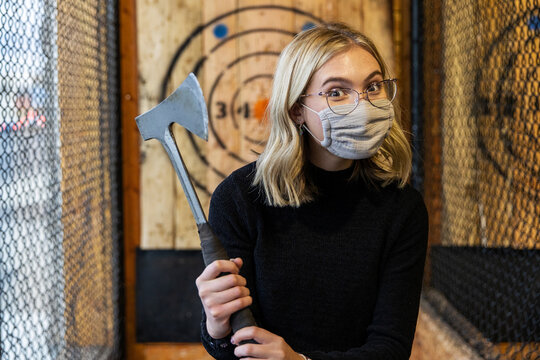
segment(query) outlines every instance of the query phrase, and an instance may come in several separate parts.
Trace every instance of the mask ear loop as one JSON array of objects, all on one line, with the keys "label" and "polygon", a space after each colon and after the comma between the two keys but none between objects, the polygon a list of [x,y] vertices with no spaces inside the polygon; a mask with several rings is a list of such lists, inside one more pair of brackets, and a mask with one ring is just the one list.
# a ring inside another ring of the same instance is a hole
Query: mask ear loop
[{"label": "mask ear loop", "polygon": [[322,141],[317,138],[309,129],[305,124],[302,124],[301,126],[306,132],[310,134],[313,138],[314,139],[320,143],[322,143]]},{"label": "mask ear loop", "polygon": [[[301,126],[303,129],[304,130],[308,132],[315,140],[322,144],[323,140],[324,141],[324,136],[322,141],[315,136],[314,135],[305,124],[306,123],[302,123]],[[301,103],[301,105],[317,115],[320,119],[320,117],[319,113],[312,109],[306,105]]]}]

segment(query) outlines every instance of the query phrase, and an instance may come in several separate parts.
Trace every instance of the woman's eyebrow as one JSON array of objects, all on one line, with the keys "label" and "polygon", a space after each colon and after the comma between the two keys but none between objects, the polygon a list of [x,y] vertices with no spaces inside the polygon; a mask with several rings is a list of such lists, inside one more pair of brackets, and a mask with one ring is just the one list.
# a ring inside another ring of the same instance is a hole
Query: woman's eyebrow
[{"label": "woman's eyebrow", "polygon": [[[322,84],[321,87],[323,87],[328,83],[334,82],[338,82],[350,87],[352,86],[352,82],[348,79],[343,77],[329,77],[331,78],[327,78]],[[382,72],[380,70],[376,70],[371,73],[365,78],[364,83],[366,83],[376,76],[378,75],[383,76]]]},{"label": "woman's eyebrow", "polygon": [[330,77],[323,82],[321,86],[322,87],[326,84],[332,82],[338,82],[346,84],[348,86],[352,85],[351,81],[346,78],[340,77]]},{"label": "woman's eyebrow", "polygon": [[374,77],[378,75],[383,76],[382,72],[378,70],[373,71],[370,75],[368,75],[364,81],[364,82],[368,82],[370,80]]}]

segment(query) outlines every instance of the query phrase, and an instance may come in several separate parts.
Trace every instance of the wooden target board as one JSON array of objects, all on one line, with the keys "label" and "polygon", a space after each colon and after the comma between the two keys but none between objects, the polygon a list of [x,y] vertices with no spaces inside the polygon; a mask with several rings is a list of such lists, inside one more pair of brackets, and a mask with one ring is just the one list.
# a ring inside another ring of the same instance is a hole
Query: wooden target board
[{"label": "wooden target board", "polygon": [[540,83],[540,6],[521,0],[514,0],[515,16],[499,31],[487,31],[494,28],[501,28],[493,21],[505,10],[499,6],[486,7],[486,15],[482,24],[484,39],[490,45],[483,55],[475,81],[480,103],[477,120],[480,175],[479,191],[481,195],[479,200],[485,210],[482,214],[481,239],[489,246],[528,249],[540,248],[540,147],[539,143],[540,109],[539,87]]},{"label": "wooden target board", "polygon": [[[179,1],[164,0],[156,2],[147,0],[138,4],[140,89],[141,113],[154,106],[176,88],[190,72],[195,73],[201,83],[209,114],[209,139],[208,144],[178,126],[174,129],[178,144],[204,208],[208,210],[210,196],[217,185],[234,170],[255,160],[266,144],[269,128],[265,113],[271,89],[273,74],[280,52],[298,32],[324,22],[340,21],[364,32],[374,40],[392,69],[393,65],[391,14],[390,1],[355,0],[347,1],[238,1],[234,0]],[[198,248],[199,244],[196,228],[182,189],[160,144],[147,142],[142,144],[141,204],[142,220],[141,248]],[[158,24],[154,15],[159,12],[168,16],[160,15]]]},{"label": "wooden target board", "polygon": [[[209,115],[209,130],[211,134],[208,149],[209,154],[205,159],[199,149],[195,149],[202,162],[207,162],[208,171],[206,179],[194,179],[200,189],[209,194],[231,171],[255,160],[257,156],[264,148],[268,134],[269,127],[266,120],[265,111],[272,83],[273,71],[282,48],[295,36],[295,20],[303,23],[305,29],[323,21],[319,18],[298,9],[275,5],[245,6],[224,13],[218,8],[205,8],[205,20],[208,18],[203,30],[205,55],[201,58],[194,69],[195,75],[202,76]],[[228,8],[232,7],[236,2],[230,1]]]},{"label": "wooden target board", "polygon": [[[540,60],[538,53],[540,46],[540,7],[521,0],[510,2],[499,2],[484,0],[478,8],[472,3],[465,5],[448,5],[443,16],[445,27],[444,69],[446,85],[442,93],[443,105],[443,194],[444,202],[443,245],[503,247],[530,249],[539,248],[540,210],[539,196],[540,192],[540,148],[538,142],[540,116],[539,107]],[[509,8],[515,12],[512,16],[505,16]]]}]

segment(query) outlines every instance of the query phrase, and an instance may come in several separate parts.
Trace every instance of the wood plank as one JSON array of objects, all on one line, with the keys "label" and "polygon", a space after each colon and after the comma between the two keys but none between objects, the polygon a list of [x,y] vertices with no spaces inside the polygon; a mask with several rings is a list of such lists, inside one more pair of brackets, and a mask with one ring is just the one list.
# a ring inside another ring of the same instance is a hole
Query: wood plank
[{"label": "wood plank", "polygon": [[[428,242],[429,246],[441,244],[442,210],[442,133],[441,120],[442,68],[442,51],[440,38],[442,29],[438,20],[442,15],[442,6],[440,0],[433,0],[429,9],[431,16],[425,17],[424,31],[429,32],[430,36],[424,36],[423,70],[424,76],[424,93],[434,95],[424,97],[424,108],[422,109],[424,116],[424,167],[425,171],[424,180],[424,198],[429,215],[429,233]],[[426,272],[424,278],[428,284],[430,277],[430,260],[429,255],[426,260]],[[429,10],[425,6],[424,11]]]},{"label": "wood plank", "polygon": [[[231,100],[230,114],[234,115],[233,128],[239,146],[237,150],[241,158],[248,162],[255,161],[258,153],[262,152],[269,134],[270,126],[265,117],[264,110],[270,98],[273,73],[277,64],[278,57],[282,50],[293,38],[295,13],[289,10],[273,9],[268,8],[255,11],[247,11],[238,14],[238,29],[239,33],[248,32],[254,29],[274,29],[287,30],[288,34],[281,33],[265,30],[255,32],[239,37],[237,43],[239,58],[246,58],[238,64],[239,87],[235,90],[238,96]],[[239,0],[239,8],[254,5],[272,5],[290,8],[293,4],[293,0],[275,0],[271,1],[261,0]],[[234,163],[230,170],[234,170]],[[261,55],[251,56],[258,53]]]},{"label": "wood plank", "polygon": [[[406,132],[406,134],[411,132],[411,122],[410,118],[411,108],[411,98],[409,89],[411,88],[411,50],[410,46],[411,42],[410,13],[411,0],[392,0],[392,10],[393,28],[392,28],[394,56],[393,59],[394,65],[390,67],[394,77],[398,78],[398,99],[401,110],[401,123],[403,128]],[[411,141],[410,135],[406,137]]]},{"label": "wood plank", "polygon": [[415,336],[411,353],[410,360],[417,360],[446,359],[459,360],[480,360],[481,358],[470,345],[465,342],[455,330],[445,323],[428,302],[422,299],[419,312]]},{"label": "wood plank", "polygon": [[[174,176],[174,225],[173,236],[175,249],[196,249],[201,247],[194,219],[182,187],[175,174]],[[185,0],[174,3],[171,12],[171,20],[167,27],[168,31],[168,43],[171,50],[176,51],[180,45],[188,38],[194,29],[202,23],[201,1],[197,0]],[[199,35],[191,38],[189,46],[184,50],[171,75],[168,92],[169,93],[179,86],[193,69],[196,63],[203,55],[202,51],[203,37]],[[197,153],[192,145],[187,131],[176,124],[173,128],[174,135],[185,164],[190,174],[205,186],[206,166],[200,161]],[[209,197],[196,188],[202,207],[207,211]],[[204,152],[206,148],[206,142],[197,137],[193,136],[200,149]],[[204,74],[200,74],[198,79],[202,82]]]},{"label": "wood plank", "polygon": [[[174,243],[174,171],[167,156],[160,143],[156,140],[141,141],[141,204],[141,248],[146,249],[172,248]],[[172,45],[169,41],[171,32],[173,32],[173,15],[175,6],[172,2],[144,0],[137,3],[137,20],[139,28],[144,30],[137,33],[140,85],[139,108],[139,115],[157,105],[160,99],[160,85],[166,68],[174,50]]]},{"label": "wood plank", "polygon": [[358,1],[348,1],[346,2],[340,1],[336,4],[337,10],[337,16],[336,20],[346,23],[351,26],[355,29],[365,32],[366,19],[364,19],[364,9],[366,0],[362,0]]},{"label": "wood plank", "polygon": [[362,4],[363,22],[363,32],[372,39],[384,60],[385,60],[391,72],[394,72],[395,66],[393,43],[391,1],[389,0],[363,0]]},{"label": "wood plank", "polygon": [[177,344],[158,343],[154,344],[145,344],[142,348],[142,358],[145,359],[174,360],[209,360],[214,359],[206,351],[201,344],[181,343]]},{"label": "wood plank", "polygon": [[121,140],[122,154],[123,234],[124,248],[124,282],[123,286],[124,296],[125,347],[127,359],[138,359],[135,352],[135,252],[140,240],[140,199],[139,132],[133,119],[138,113],[138,85],[137,44],[136,40],[137,34],[135,0],[120,0],[118,4],[119,13],[120,95],[121,126],[122,136]]},{"label": "wood plank", "polygon": [[[343,23],[357,30],[362,31],[364,27],[363,20],[363,2],[366,0],[346,1],[335,0],[321,1],[316,1],[296,0],[295,3],[297,7],[313,15],[323,19],[326,22],[338,22]],[[298,15],[296,21],[298,30],[301,30],[306,21],[304,17]]]},{"label": "wood plank", "polygon": [[[209,114],[211,125],[208,144],[208,158],[209,166],[207,174],[207,187],[211,193],[224,178],[218,173],[228,175],[231,170],[246,164],[233,156],[239,154],[239,138],[235,133],[229,106],[232,93],[239,88],[239,70],[237,66],[233,66],[234,61],[238,60],[238,45],[237,40],[227,41],[219,34],[215,33],[216,26],[220,26],[227,33],[226,38],[238,32],[237,14],[225,17],[206,31],[203,32],[204,52],[208,57],[204,67],[204,84],[203,89],[207,95]],[[203,7],[203,21],[207,22],[220,15],[226,14],[237,9],[238,5],[237,1],[229,0],[219,2],[206,0]],[[218,44],[222,45],[213,50]]]},{"label": "wood plank", "polygon": [[[322,1],[302,0],[294,0],[294,7],[322,19],[326,22],[338,21],[337,14],[337,0]],[[312,20],[300,15],[295,15],[295,28],[297,32],[301,31],[303,27],[307,22]]]}]

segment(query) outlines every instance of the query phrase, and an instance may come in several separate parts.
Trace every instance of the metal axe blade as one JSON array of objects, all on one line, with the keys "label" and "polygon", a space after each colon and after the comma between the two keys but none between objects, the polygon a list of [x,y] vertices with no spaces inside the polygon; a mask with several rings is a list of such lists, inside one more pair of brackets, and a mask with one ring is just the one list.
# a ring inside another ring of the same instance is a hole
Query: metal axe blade
[{"label": "metal axe blade", "polygon": [[169,128],[171,124],[177,123],[192,133],[207,141],[208,139],[208,114],[203,94],[198,81],[194,74],[190,73],[183,83],[170,95],[158,105],[146,112],[136,117],[136,121],[140,132],[144,140],[155,138],[161,140],[165,135],[165,129]]},{"label": "metal axe blade", "polygon": [[136,118],[137,125],[144,140],[155,139],[159,140],[168,154],[174,168],[183,188],[197,225],[206,223],[207,221],[199,200],[181,156],[171,130],[171,124],[176,123],[205,140],[208,140],[208,115],[206,105],[201,88],[194,74],[190,73],[186,79],[174,92],[158,105]]}]

